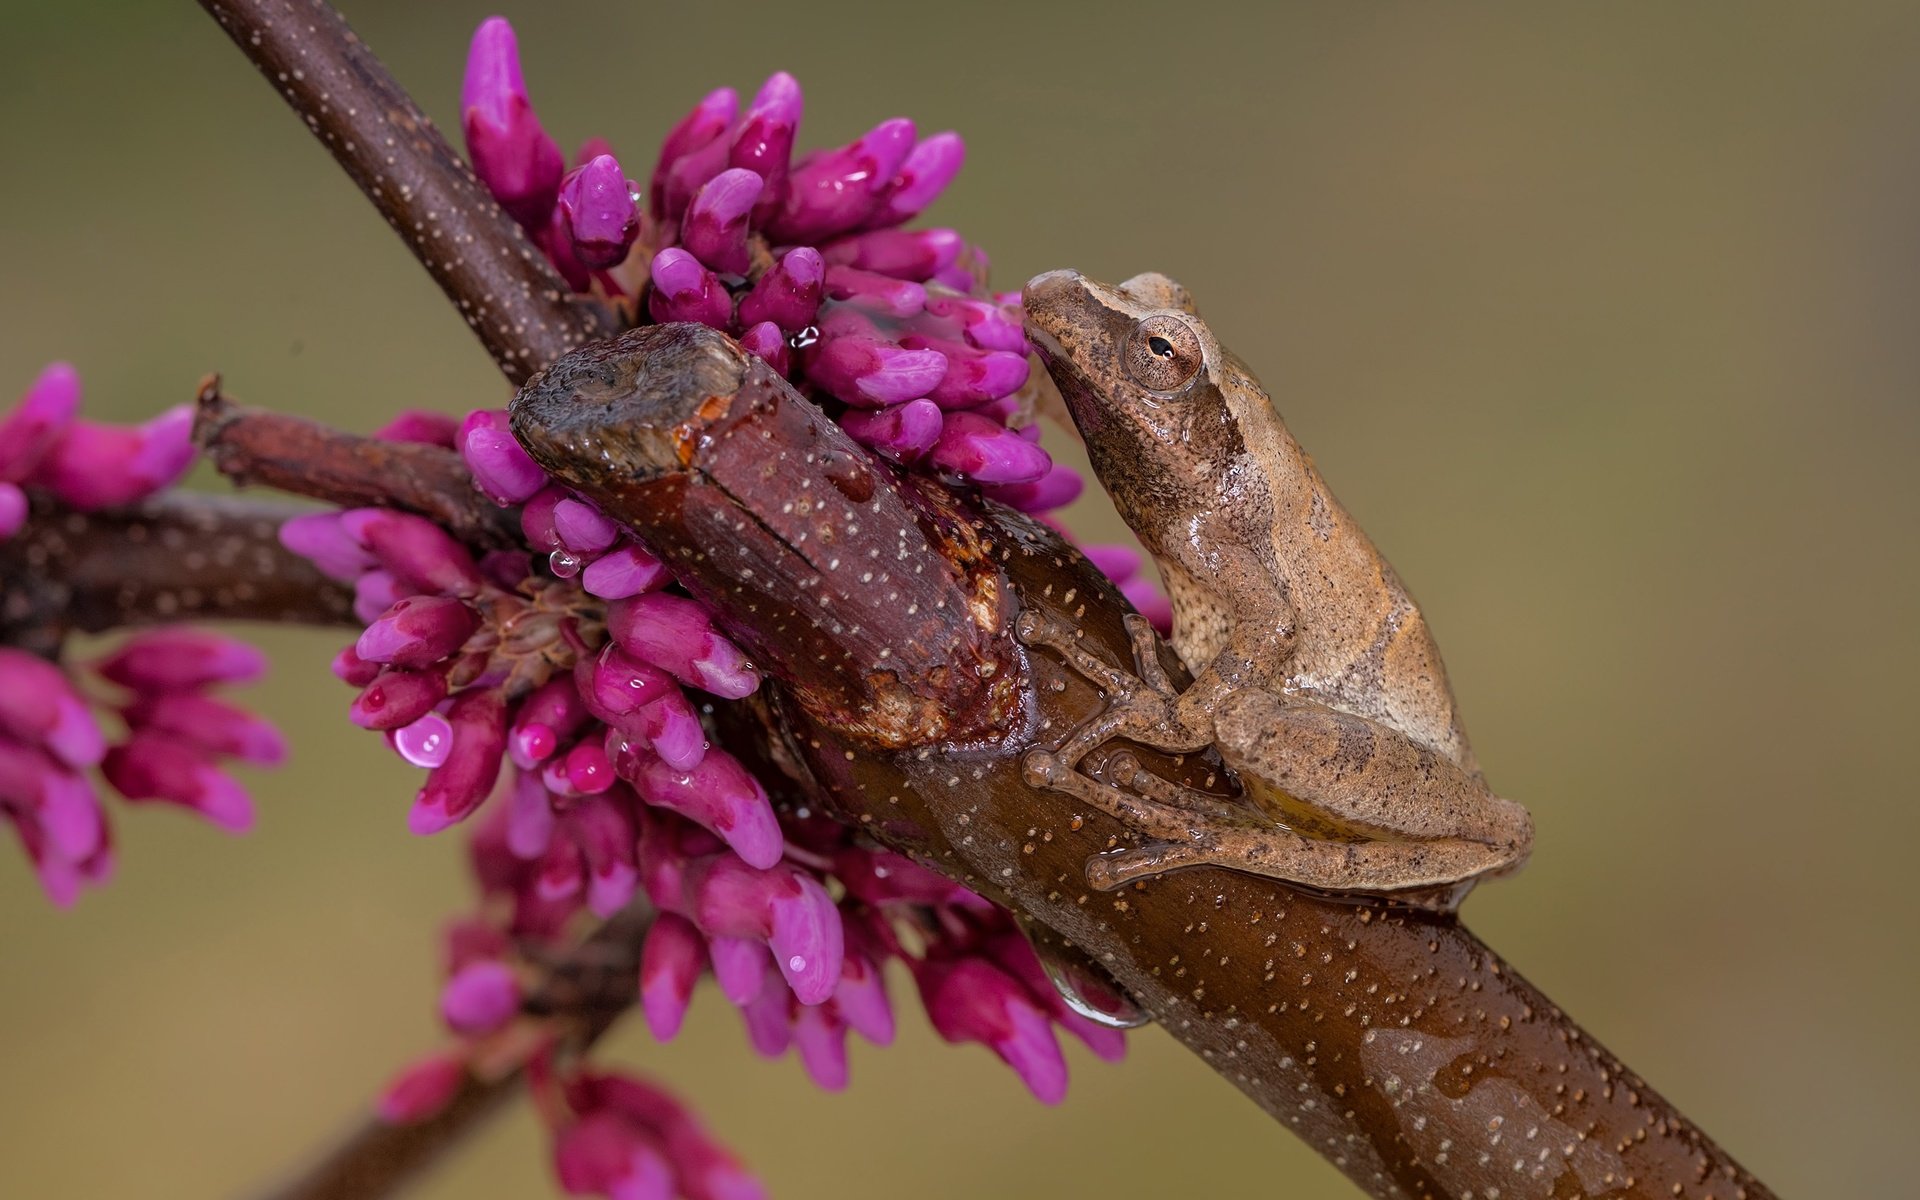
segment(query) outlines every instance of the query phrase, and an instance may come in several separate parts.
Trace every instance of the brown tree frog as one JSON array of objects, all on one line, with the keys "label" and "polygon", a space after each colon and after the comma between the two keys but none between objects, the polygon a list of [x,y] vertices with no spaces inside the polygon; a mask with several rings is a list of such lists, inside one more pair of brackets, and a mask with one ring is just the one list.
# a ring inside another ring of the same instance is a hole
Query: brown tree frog
[{"label": "brown tree frog", "polygon": [[[1145,619],[1131,615],[1132,669],[1113,666],[1080,644],[1072,629],[1029,608],[1016,629],[1027,644],[1049,648],[1104,691],[1106,706],[1053,749],[1031,750],[1024,762],[1029,779],[1106,811],[1143,835],[1143,844],[1094,857],[1087,870],[1094,885],[1108,889],[1184,866],[1210,863],[1334,892],[1412,892],[1421,902],[1450,908],[1475,879],[1519,866],[1532,844],[1527,810],[1490,792],[1468,746],[1436,646],[1421,613],[1388,563],[1331,493],[1251,372],[1216,340],[1180,284],[1146,273],[1113,288],[1064,270],[1032,279],[1023,293],[1028,331],[1086,441],[1095,473],[1163,573],[1174,609],[1171,646],[1195,678],[1183,691],[1172,687]],[[1089,752],[1119,738],[1171,754],[1214,748],[1239,778],[1249,803],[1236,803],[1174,786],[1143,770],[1129,752],[1111,754],[1096,779],[1081,766]]]}]

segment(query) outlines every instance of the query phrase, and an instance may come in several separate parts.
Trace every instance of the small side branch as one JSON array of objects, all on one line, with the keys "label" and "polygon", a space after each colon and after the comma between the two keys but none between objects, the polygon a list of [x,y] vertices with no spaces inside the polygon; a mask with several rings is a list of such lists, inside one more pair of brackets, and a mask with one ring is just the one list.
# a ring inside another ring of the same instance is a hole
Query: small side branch
[{"label": "small side branch", "polygon": [[217,469],[239,486],[263,485],[343,507],[388,506],[430,517],[476,548],[499,548],[521,544],[514,515],[495,506],[474,489],[470,475],[456,453],[437,446],[387,441],[344,433],[303,418],[237,405],[222,394],[218,375],[203,380],[197,398],[195,439]]},{"label": "small side branch", "polygon": [[202,5],[315,134],[447,294],[510,381],[517,384],[567,349],[614,332],[610,316],[577,300],[545,258],[483,188],[444,137],[332,7],[321,0],[202,0]]}]

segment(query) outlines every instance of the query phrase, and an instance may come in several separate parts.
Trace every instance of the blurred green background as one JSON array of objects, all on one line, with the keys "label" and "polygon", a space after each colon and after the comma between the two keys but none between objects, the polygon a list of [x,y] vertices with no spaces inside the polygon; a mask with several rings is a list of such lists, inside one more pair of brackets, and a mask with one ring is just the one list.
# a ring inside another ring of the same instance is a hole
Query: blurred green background
[{"label": "blurred green background", "polygon": [[[1913,778],[1920,427],[1920,5],[1847,4],[886,6],[544,4],[512,2],[537,105],[563,144],[604,133],[644,172],[659,134],[705,90],[791,68],[809,90],[803,145],[842,141],[897,112],[968,135],[970,164],[932,216],[991,249],[1000,286],[1067,264],[1110,279],[1155,267],[1186,281],[1428,608],[1492,782],[1536,813],[1539,847],[1526,873],[1476,895],[1466,911],[1479,932],[1784,1195],[1892,1195],[1910,1185],[1920,947],[1905,885],[1920,832]],[[464,900],[457,841],[411,839],[401,822],[412,776],[341,718],[349,695],[323,668],[342,635],[273,632],[277,676],[253,697],[295,735],[297,765],[259,783],[261,828],[241,845],[164,811],[123,812],[121,875],[70,913],[51,912],[8,849],[0,866],[0,1189],[13,1196],[231,1196],[294,1160],[356,1109],[397,1062],[434,1043],[434,928]],[[490,364],[399,243],[193,3],[0,3],[0,392],[58,355],[81,364],[94,413],[130,418],[188,398],[200,372],[218,367],[240,398],[366,430],[401,402],[459,411],[505,398]],[[849,1092],[818,1094],[793,1063],[755,1060],[723,1002],[705,993],[682,1040],[662,1048],[628,1028],[611,1049],[684,1089],[783,1197],[1351,1194],[1333,1171],[1157,1031],[1118,1069],[1079,1056],[1067,1104],[1043,1110],[983,1050],[942,1047],[914,1016],[891,1051],[858,1048]],[[433,114],[454,125],[465,39],[488,5],[365,2],[347,15]],[[521,1111],[422,1189],[433,1197],[540,1197],[551,1190],[534,1123]]]}]

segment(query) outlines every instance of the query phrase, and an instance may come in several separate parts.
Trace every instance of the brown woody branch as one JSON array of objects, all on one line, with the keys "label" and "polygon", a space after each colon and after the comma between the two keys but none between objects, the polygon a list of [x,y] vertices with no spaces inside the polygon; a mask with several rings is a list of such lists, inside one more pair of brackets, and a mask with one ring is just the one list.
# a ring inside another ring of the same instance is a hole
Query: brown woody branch
[{"label": "brown woody branch", "polygon": [[[1209,868],[1182,871],[1113,896],[1088,891],[1086,858],[1129,840],[1128,830],[1028,786],[1017,765],[1023,748],[1056,740],[1101,703],[1081,679],[1012,642],[1008,623],[1023,604],[1076,624],[1095,651],[1125,663],[1124,603],[1087,564],[1043,527],[879,469],[817,412],[745,364],[719,334],[652,365],[677,332],[646,336],[571,367],[630,386],[620,422],[593,430],[624,455],[616,473],[563,450],[570,387],[562,370],[516,405],[516,429],[549,469],[568,477],[670,558],[682,582],[709,602],[783,687],[777,729],[823,801],[883,839],[1015,905],[1102,962],[1174,1034],[1377,1197],[1608,1196],[1766,1197],[1771,1194],[1454,920],[1365,900],[1311,896],[1259,878]],[[335,14],[317,0],[203,1],[396,226],[514,380],[608,327],[563,296],[557,280]],[[924,591],[924,603],[894,604],[902,589],[874,583],[868,560],[940,568],[888,581]],[[1218,778],[1217,763],[1146,758],[1148,770],[1195,786]],[[736,371],[731,392],[691,386],[718,370]]]},{"label": "brown woody branch", "polygon": [[[257,1200],[374,1200],[395,1194],[517,1096],[526,1079],[523,1061],[482,1073],[470,1071],[452,1101],[427,1120],[395,1125],[370,1115],[283,1182],[258,1194]],[[547,969],[544,981],[524,1002],[523,1012],[546,1022],[562,1053],[580,1053],[592,1045],[636,1000],[640,948],[653,914],[643,900],[613,917]],[[522,1038],[519,1044],[529,1048],[538,1043]]]},{"label": "brown woody branch", "polygon": [[298,114],[400,236],[470,325],[509,380],[517,383],[565,350],[614,330],[607,313],[574,295],[515,223],[498,207],[434,125],[330,5],[318,0],[202,0],[202,5]]},{"label": "brown woody branch", "polygon": [[343,624],[350,618],[351,590],[323,577],[310,563],[279,545],[278,524],[301,510],[283,504],[172,491],[135,506],[80,514],[36,495],[28,523],[16,538],[0,542],[0,642],[55,657],[69,633],[95,633],[176,619],[259,620],[315,625]]},{"label": "brown woody branch", "polygon": [[222,393],[220,376],[209,374],[199,387],[194,435],[197,444],[221,473],[238,486],[263,485],[347,508],[382,504],[431,518],[476,548],[493,549],[522,544],[514,514],[498,508],[475,490],[471,476],[456,453],[441,447],[345,434],[309,419],[236,405]]}]

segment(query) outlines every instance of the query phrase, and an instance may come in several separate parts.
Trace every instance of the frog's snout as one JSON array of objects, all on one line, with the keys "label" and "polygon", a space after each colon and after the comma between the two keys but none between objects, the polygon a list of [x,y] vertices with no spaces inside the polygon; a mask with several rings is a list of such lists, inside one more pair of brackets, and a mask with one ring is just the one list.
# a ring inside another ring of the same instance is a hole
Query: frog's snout
[{"label": "frog's snout", "polygon": [[1074,270],[1054,270],[1032,277],[1021,291],[1027,336],[1045,356],[1058,356],[1061,352],[1062,335],[1077,324],[1089,295],[1089,287],[1087,278]]}]

